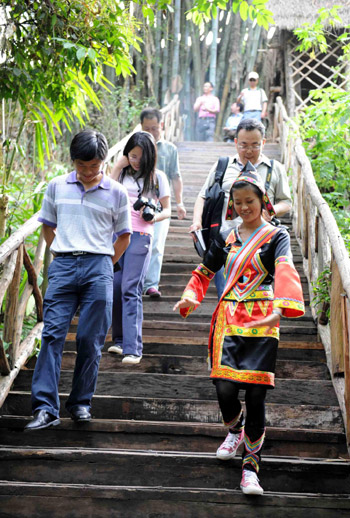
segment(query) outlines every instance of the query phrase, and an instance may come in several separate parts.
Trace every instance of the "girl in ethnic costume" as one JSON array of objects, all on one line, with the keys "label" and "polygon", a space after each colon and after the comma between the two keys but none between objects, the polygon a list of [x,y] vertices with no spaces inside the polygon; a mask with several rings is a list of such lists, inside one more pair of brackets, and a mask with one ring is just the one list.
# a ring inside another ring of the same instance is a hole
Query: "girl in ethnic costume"
[{"label": "girl in ethnic costume", "polygon": [[[264,493],[257,476],[265,433],[265,398],[267,390],[274,388],[275,367],[279,335],[280,316],[295,318],[305,314],[300,278],[292,262],[289,233],[283,228],[273,226],[262,218],[263,207],[273,216],[273,208],[265,192],[263,184],[257,172],[245,169],[233,184],[231,192],[233,215],[242,217],[242,223],[232,230],[222,234],[212,243],[201,264],[192,272],[192,276],[181,298],[174,307],[185,318],[198,307],[205,295],[210,281],[218,270],[225,264],[226,286],[212,317],[209,341],[209,360],[211,368],[211,377],[215,383],[219,405],[228,434],[224,442],[217,450],[217,458],[224,460],[234,457],[240,444],[244,444],[241,488],[243,493],[260,495]],[[245,389],[246,416],[244,416],[238,396],[240,389]]]}]

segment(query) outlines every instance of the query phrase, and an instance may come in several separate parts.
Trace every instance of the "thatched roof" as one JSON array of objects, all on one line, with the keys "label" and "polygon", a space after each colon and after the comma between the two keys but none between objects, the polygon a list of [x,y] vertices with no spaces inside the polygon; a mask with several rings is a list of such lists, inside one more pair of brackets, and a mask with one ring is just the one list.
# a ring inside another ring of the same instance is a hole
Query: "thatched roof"
[{"label": "thatched roof", "polygon": [[292,30],[300,26],[306,22],[314,22],[318,15],[318,10],[321,8],[330,8],[336,5],[343,6],[337,11],[343,21],[343,26],[350,24],[350,0],[342,0],[338,1],[334,0],[291,0],[287,1],[283,0],[269,0],[266,6],[273,13],[276,26],[280,29]]}]

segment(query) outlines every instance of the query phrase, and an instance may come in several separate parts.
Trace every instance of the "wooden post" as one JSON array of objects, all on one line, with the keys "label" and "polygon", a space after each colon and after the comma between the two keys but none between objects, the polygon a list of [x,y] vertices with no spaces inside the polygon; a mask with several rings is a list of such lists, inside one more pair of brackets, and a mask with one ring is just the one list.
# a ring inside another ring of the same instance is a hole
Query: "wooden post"
[{"label": "wooden post", "polygon": [[344,391],[345,413],[346,411],[345,420],[345,426],[348,450],[350,451],[350,338],[349,340],[350,332],[350,305],[349,300],[345,294],[342,294],[341,303],[343,326],[344,359]]},{"label": "wooden post", "polygon": [[339,270],[336,262],[332,256],[331,269],[331,296],[330,315],[331,327],[330,325],[331,343],[332,373],[335,374],[339,374],[344,372],[344,357],[343,334],[343,327],[341,303],[343,288]]},{"label": "wooden post", "polygon": [[305,183],[303,183],[302,194],[302,213],[298,213],[300,218],[300,214],[302,214],[302,253],[304,257],[304,258],[308,259],[308,244],[309,240],[308,229],[308,200],[307,193],[305,185]]},{"label": "wooden post", "polygon": [[19,246],[15,270],[13,278],[7,292],[6,309],[4,319],[4,329],[3,338],[5,342],[9,342],[11,344],[9,348],[10,364],[15,356],[15,352],[13,349],[13,342],[16,330],[16,324],[17,320],[16,317],[19,300],[19,291],[23,261],[23,244]]}]

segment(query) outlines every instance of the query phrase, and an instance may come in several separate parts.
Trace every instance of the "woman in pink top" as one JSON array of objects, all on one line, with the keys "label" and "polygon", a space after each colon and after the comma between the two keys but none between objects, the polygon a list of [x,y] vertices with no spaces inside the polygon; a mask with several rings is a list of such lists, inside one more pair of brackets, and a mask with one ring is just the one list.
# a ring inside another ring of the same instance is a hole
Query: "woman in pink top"
[{"label": "woman in pink top", "polygon": [[142,339],[142,322],[143,318],[142,295],[144,281],[150,259],[154,223],[170,217],[170,187],[166,176],[163,172],[156,169],[157,151],[153,135],[142,131],[133,134],[128,141],[121,157],[113,168],[111,176],[125,186],[128,192],[131,210],[133,232],[129,246],[119,262],[120,269],[114,275],[113,310],[112,333],[113,344],[107,351],[125,355],[121,363],[128,364],[136,364],[141,361],[143,348]]}]

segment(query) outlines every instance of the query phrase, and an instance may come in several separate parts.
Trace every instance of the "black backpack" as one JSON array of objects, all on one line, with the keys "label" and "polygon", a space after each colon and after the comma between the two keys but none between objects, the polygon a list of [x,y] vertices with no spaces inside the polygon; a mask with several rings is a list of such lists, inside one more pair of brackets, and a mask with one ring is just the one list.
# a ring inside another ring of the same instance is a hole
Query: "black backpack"
[{"label": "black backpack", "polygon": [[215,239],[215,238],[220,231],[222,216],[222,211],[225,197],[225,193],[222,187],[223,178],[229,161],[229,157],[220,157],[218,161],[215,176],[215,180],[213,185],[207,188],[205,195],[205,199],[202,216],[202,235],[207,250],[209,249],[211,241]]}]

